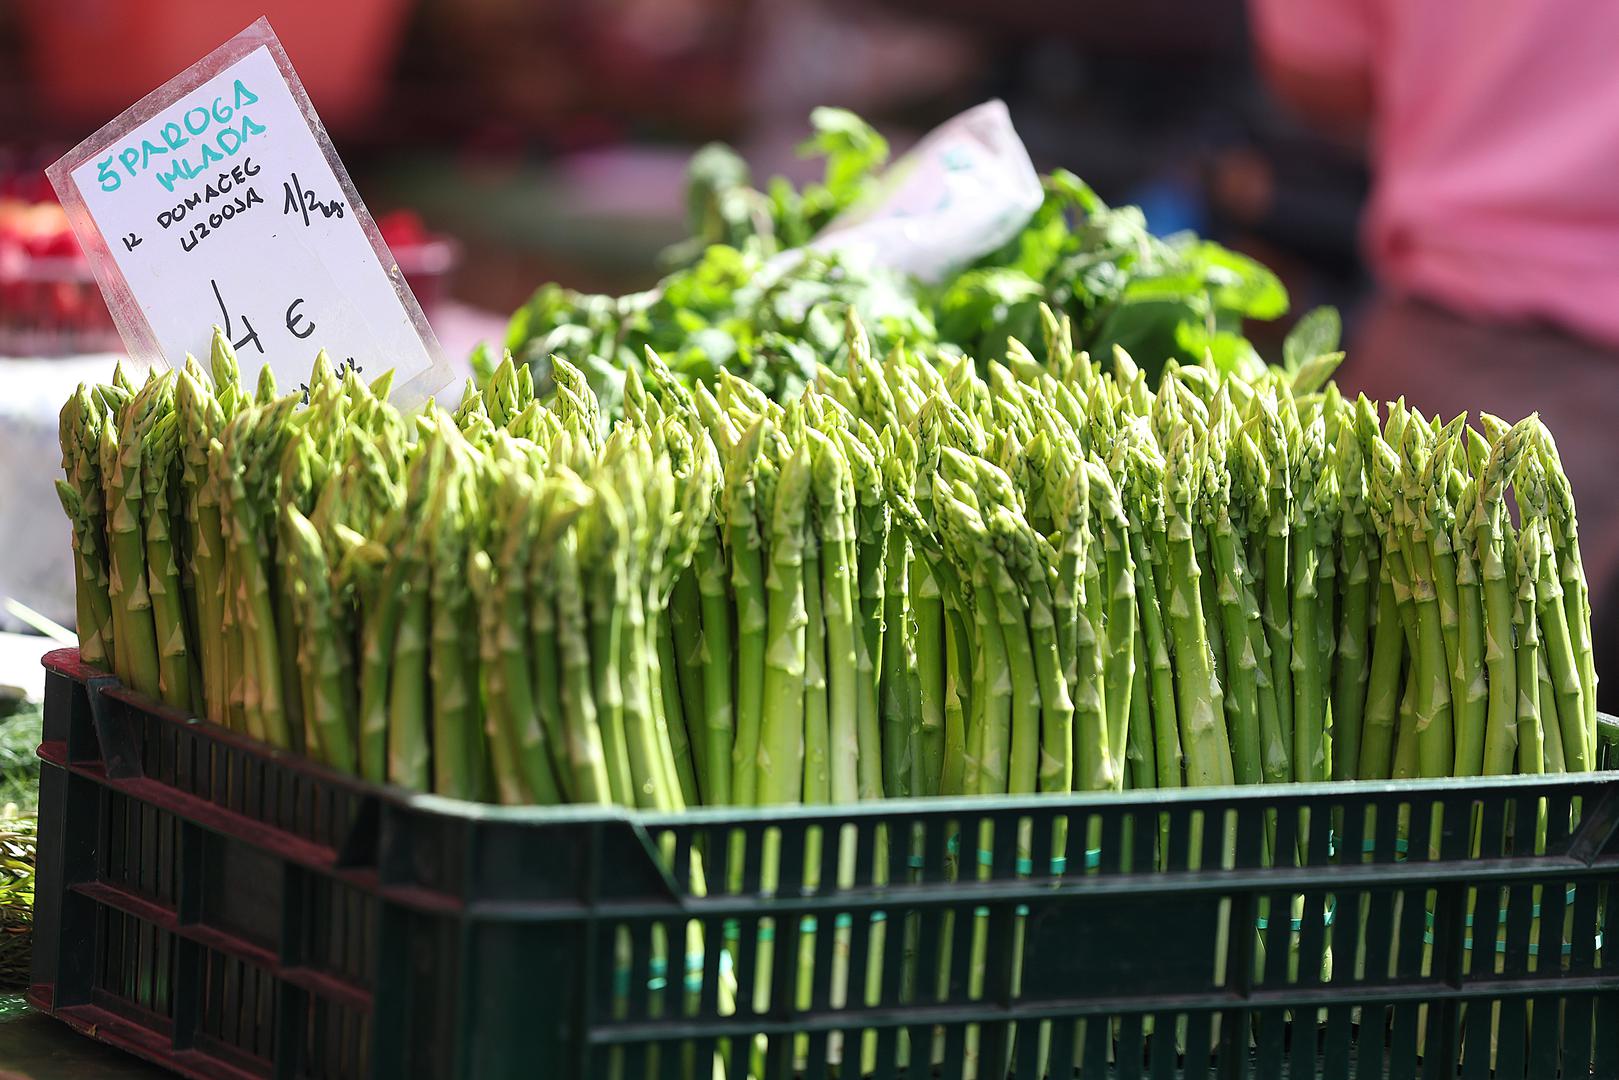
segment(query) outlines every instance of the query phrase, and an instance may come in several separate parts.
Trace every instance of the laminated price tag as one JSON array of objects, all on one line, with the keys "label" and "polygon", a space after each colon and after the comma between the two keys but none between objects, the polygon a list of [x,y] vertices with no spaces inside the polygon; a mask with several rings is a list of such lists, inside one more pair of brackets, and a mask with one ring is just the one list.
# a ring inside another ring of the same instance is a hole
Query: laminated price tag
[{"label": "laminated price tag", "polygon": [[205,358],[215,324],[225,329],[246,371],[268,362],[284,388],[306,379],[317,350],[369,377],[395,368],[396,401],[412,406],[442,388],[452,377],[432,330],[354,187],[268,20],[262,19],[109,123],[46,170],[89,260],[131,357],[176,366],[188,352]]}]

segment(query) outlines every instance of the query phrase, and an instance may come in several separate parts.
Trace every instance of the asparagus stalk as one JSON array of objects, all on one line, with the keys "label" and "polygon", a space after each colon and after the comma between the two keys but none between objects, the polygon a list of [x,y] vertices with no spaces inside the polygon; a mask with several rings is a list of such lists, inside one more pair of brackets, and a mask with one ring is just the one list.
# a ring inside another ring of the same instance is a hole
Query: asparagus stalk
[{"label": "asparagus stalk", "polygon": [[100,436],[109,422],[104,410],[82,383],[61,410],[59,431],[65,480],[57,482],[58,493],[72,528],[76,589],[76,613],[81,659],[86,663],[108,668],[113,660],[113,612],[109,591],[106,498],[99,451]]},{"label": "asparagus stalk", "polygon": [[1563,590],[1565,615],[1578,668],[1583,716],[1586,727],[1586,745],[1591,754],[1592,768],[1596,767],[1597,715],[1595,662],[1591,633],[1592,613],[1588,585],[1581,557],[1572,488],[1565,473],[1551,433],[1536,417],[1533,422],[1545,474],[1552,545]]},{"label": "asparagus stalk", "polygon": [[1187,780],[1190,786],[1224,785],[1235,782],[1231,751],[1224,719],[1223,692],[1216,678],[1206,636],[1199,581],[1203,570],[1196,564],[1191,525],[1194,486],[1192,435],[1189,428],[1179,429],[1165,457],[1164,483],[1171,590],[1168,606],[1170,628],[1175,650],[1177,705],[1182,744],[1186,754]]},{"label": "asparagus stalk", "polygon": [[115,424],[103,425],[99,456],[107,502],[106,517],[109,551],[109,602],[113,609],[114,639],[123,656],[117,674],[136,691],[158,698],[162,694],[159,645],[147,575],[145,546],[142,531],[144,489],[140,472],[147,434],[172,407],[168,377],[154,377],[118,411]]},{"label": "asparagus stalk", "polygon": [[869,427],[858,433],[839,429],[839,444],[851,472],[856,528],[853,546],[859,633],[856,637],[857,713],[856,722],[859,751],[857,759],[859,793],[861,800],[883,796],[883,765],[877,673],[880,665],[883,627],[881,618],[885,563],[883,557],[890,521],[880,470],[864,438],[870,435]]},{"label": "asparagus stalk", "polygon": [[1540,455],[1532,454],[1523,457],[1514,487],[1523,517],[1519,546],[1524,545],[1523,533],[1534,533],[1540,565],[1534,580],[1536,614],[1542,637],[1541,646],[1552,683],[1564,759],[1570,771],[1586,771],[1594,767],[1594,748],[1588,745],[1579,665],[1569,627],[1551,531],[1544,462]]},{"label": "asparagus stalk", "polygon": [[1332,677],[1332,779],[1354,779],[1358,773],[1365,719],[1364,712],[1371,676],[1371,619],[1381,586],[1373,573],[1374,537],[1366,509],[1365,472],[1360,442],[1351,427],[1340,429],[1336,460],[1341,506],[1339,534],[1342,538],[1338,579],[1342,600],[1342,617]]},{"label": "asparagus stalk", "polygon": [[804,773],[805,625],[807,621],[804,597],[804,551],[811,469],[808,447],[802,444],[783,464],[771,523],[770,568],[766,578],[767,622],[763,692],[764,708],[759,739],[756,799],[763,805],[801,801]]},{"label": "asparagus stalk", "polygon": [[749,428],[725,466],[725,510],[735,610],[736,644],[736,733],[732,756],[731,796],[739,806],[756,803],[761,720],[765,705],[764,690],[767,638],[766,567],[763,532],[770,524],[760,522],[757,511],[756,456],[763,450],[765,431],[760,422]]},{"label": "asparagus stalk", "polygon": [[[1131,753],[1128,733],[1135,704],[1136,676],[1138,664],[1136,647],[1137,613],[1133,563],[1127,537],[1129,526],[1118,489],[1102,462],[1093,456],[1084,464],[1088,474],[1088,500],[1094,516],[1093,533],[1100,538],[1103,557],[1099,573],[1105,607],[1104,620],[1103,680],[1109,749],[1113,757],[1114,789],[1123,788]],[[1145,755],[1151,738],[1134,746],[1136,754]]]},{"label": "asparagus stalk", "polygon": [[1416,670],[1416,717],[1421,775],[1431,777],[1450,775],[1454,761],[1453,715],[1449,679],[1431,547],[1426,536],[1426,520],[1420,505],[1425,496],[1431,474],[1432,451],[1423,438],[1426,427],[1420,418],[1406,426],[1406,454],[1402,463],[1407,477],[1403,498],[1395,507],[1403,527],[1401,531],[1417,624],[1417,651],[1413,662]]},{"label": "asparagus stalk", "polygon": [[811,429],[805,434],[813,448],[812,483],[821,550],[819,583],[813,582],[806,573],[805,591],[819,587],[821,612],[824,626],[828,724],[829,798],[832,803],[848,803],[860,798],[859,771],[860,738],[857,728],[859,705],[855,608],[853,495],[851,474],[839,447],[822,433]]},{"label": "asparagus stalk", "polygon": [[348,639],[337,631],[336,602],[331,589],[331,571],[321,538],[310,521],[293,505],[282,507],[282,537],[289,546],[294,577],[289,585],[298,607],[299,633],[296,657],[305,684],[310,687],[309,730],[317,737],[307,750],[332,769],[351,774],[357,770],[357,738],[353,724],[352,671]]}]

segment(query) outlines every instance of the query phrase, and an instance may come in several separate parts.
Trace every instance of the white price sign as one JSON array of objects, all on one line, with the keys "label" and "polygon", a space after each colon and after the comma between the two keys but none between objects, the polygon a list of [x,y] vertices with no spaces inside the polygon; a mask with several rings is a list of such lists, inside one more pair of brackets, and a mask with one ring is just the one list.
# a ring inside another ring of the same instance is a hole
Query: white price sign
[{"label": "white price sign", "polygon": [[352,183],[267,20],[261,20],[111,122],[47,170],[91,264],[127,347],[136,359],[177,365],[187,353],[205,358],[215,324],[225,329],[247,373],[268,362],[283,388],[305,380],[318,350],[370,377],[394,368],[397,399],[409,406],[440,390],[451,378],[435,337]]}]

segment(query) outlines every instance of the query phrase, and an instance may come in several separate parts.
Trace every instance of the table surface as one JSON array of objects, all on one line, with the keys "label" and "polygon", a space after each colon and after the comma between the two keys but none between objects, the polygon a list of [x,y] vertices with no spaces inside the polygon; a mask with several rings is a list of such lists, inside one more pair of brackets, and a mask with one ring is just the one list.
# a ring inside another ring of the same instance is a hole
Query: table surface
[{"label": "table surface", "polygon": [[130,1055],[97,1042],[72,1030],[66,1025],[28,1007],[21,996],[0,994],[0,1080],[157,1080],[169,1074]]}]

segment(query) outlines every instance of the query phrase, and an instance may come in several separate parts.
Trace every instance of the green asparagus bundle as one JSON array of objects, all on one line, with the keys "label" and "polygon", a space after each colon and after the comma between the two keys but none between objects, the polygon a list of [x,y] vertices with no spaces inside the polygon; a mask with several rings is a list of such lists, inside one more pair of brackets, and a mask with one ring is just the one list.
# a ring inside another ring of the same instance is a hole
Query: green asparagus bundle
[{"label": "green asparagus bundle", "polygon": [[1120,349],[1105,364],[1073,348],[1066,319],[1044,313],[1042,358],[1013,340],[1004,364],[898,348],[879,358],[857,316],[846,319],[843,372],[823,367],[796,398],[779,403],[735,376],[690,386],[651,352],[626,375],[622,418],[611,420],[581,368],[555,356],[551,394],[538,398],[527,367],[506,361],[456,405],[405,416],[387,402],[387,378],[372,386],[318,358],[305,390],[281,396],[266,374],[250,393],[222,334],[204,365],[78,391],[62,410],[63,505],[72,520],[84,655],[152,696],[347,772],[465,798],[511,802],[606,801],[655,809],[943,794],[989,794],[1594,768],[1595,670],[1573,499],[1550,434],[1538,419],[1441,423],[1403,405],[1346,400],[1327,382],[1335,352],[1247,376],[1172,362],[1157,385]]}]

